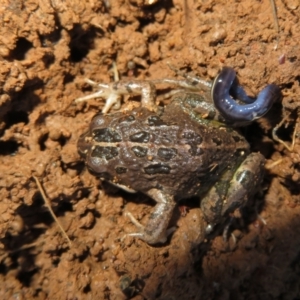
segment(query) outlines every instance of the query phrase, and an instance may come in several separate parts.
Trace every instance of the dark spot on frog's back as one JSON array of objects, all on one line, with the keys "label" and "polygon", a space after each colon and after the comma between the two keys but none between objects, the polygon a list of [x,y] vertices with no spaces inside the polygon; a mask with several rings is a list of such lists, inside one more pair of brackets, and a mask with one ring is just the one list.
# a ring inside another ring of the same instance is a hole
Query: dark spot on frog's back
[{"label": "dark spot on frog's back", "polygon": [[159,157],[165,160],[169,160],[176,156],[177,154],[177,149],[173,148],[159,148],[157,153]]},{"label": "dark spot on frog's back", "polygon": [[149,175],[162,174],[169,174],[171,169],[169,166],[160,164],[154,164],[144,168],[145,173]]},{"label": "dark spot on frog's back", "polygon": [[129,137],[132,142],[146,143],[148,142],[150,138],[150,134],[144,131],[141,131],[133,134]]},{"label": "dark spot on frog's back", "polygon": [[114,147],[107,147],[95,146],[91,153],[91,157],[106,158],[104,159],[109,160],[113,158],[114,157],[118,156],[119,152],[118,153],[118,148]]},{"label": "dark spot on frog's back", "polygon": [[112,130],[108,128],[102,128],[100,129],[94,129],[93,132],[93,137],[96,142],[118,142],[122,141],[121,137],[117,132]]},{"label": "dark spot on frog's back", "polygon": [[196,146],[198,145],[191,144],[190,146],[189,153],[193,156],[198,156],[204,153],[203,149],[199,147]]},{"label": "dark spot on frog's back", "polygon": [[132,147],[131,149],[137,157],[143,157],[147,155],[148,149],[143,147],[137,146]]},{"label": "dark spot on frog's back", "polygon": [[194,144],[198,144],[198,145],[202,143],[203,140],[201,136],[194,132],[190,131],[187,131],[182,133],[182,138],[186,140],[187,144],[193,143]]},{"label": "dark spot on frog's back", "polygon": [[151,116],[148,118],[148,122],[149,126],[158,126],[167,125],[157,116]]},{"label": "dark spot on frog's back", "polygon": [[217,137],[213,137],[212,139],[213,143],[217,145],[218,146],[222,145],[222,143],[221,139]]},{"label": "dark spot on frog's back", "polygon": [[127,168],[123,167],[119,167],[121,166],[117,167],[116,166],[115,170],[117,174],[122,174],[127,172]]}]

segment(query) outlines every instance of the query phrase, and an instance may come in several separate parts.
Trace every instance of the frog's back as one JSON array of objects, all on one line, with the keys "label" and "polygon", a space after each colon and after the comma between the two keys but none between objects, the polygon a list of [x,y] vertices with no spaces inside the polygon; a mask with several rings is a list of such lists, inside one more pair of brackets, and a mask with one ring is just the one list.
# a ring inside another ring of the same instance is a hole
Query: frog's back
[{"label": "frog's back", "polygon": [[179,106],[169,104],[163,113],[159,115],[144,108],[138,108],[126,113],[118,113],[107,115],[99,115],[94,118],[87,133],[80,138],[79,143],[80,154],[86,157],[87,166],[93,173],[114,183],[123,185],[140,192],[146,193],[152,188],[158,188],[168,194],[173,195],[178,199],[189,197],[194,195],[217,180],[224,169],[231,167],[234,161],[248,153],[248,146],[243,137],[231,129],[225,127],[221,128],[210,122],[198,122],[182,111]]}]

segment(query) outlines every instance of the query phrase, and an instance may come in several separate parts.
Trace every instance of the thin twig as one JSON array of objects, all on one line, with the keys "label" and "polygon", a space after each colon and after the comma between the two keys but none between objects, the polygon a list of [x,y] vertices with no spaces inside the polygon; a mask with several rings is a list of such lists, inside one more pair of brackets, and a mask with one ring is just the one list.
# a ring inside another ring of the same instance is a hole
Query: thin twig
[{"label": "thin twig", "polygon": [[33,177],[35,180],[39,190],[41,194],[45,204],[48,209],[54,220],[58,225],[62,233],[68,242],[70,247],[71,247],[72,243],[65,231],[61,225],[59,221],[55,215],[51,207],[50,202],[47,197],[42,186],[39,181],[37,177],[33,176]]},{"label": "thin twig", "polygon": [[283,160],[282,158],[279,159],[269,164],[265,165],[265,169],[269,169],[268,170],[273,168],[284,161]]},{"label": "thin twig", "polygon": [[272,131],[272,136],[274,140],[284,145],[289,151],[293,151],[295,143],[297,130],[298,124],[298,122],[296,123],[293,134],[292,138],[292,142],[290,146],[284,141],[279,138],[277,134],[277,131],[287,119],[288,117],[289,119],[290,114],[286,116],[285,116],[278,125],[275,126]]},{"label": "thin twig", "polygon": [[279,26],[277,14],[276,3],[275,5],[275,0],[270,0],[272,9],[272,12],[274,20],[275,29],[277,32],[278,34],[279,32]]},{"label": "thin twig", "polygon": [[116,82],[120,81],[119,73],[117,68],[116,63],[114,60],[112,63],[112,69],[114,78],[114,82]]}]

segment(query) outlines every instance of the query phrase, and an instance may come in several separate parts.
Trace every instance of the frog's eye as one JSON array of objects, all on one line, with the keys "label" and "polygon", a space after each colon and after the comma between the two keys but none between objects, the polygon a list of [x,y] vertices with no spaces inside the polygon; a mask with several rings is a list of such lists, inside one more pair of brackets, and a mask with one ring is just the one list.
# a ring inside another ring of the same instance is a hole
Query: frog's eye
[{"label": "frog's eye", "polygon": [[[274,84],[267,85],[258,95],[256,99],[247,96],[243,88],[236,83],[236,73],[231,67],[224,67],[220,73],[215,79],[211,89],[211,96],[216,108],[225,119],[229,121],[243,123],[249,122],[261,117],[271,108],[274,102],[280,98],[281,94],[279,87]],[[237,98],[241,102],[246,104],[240,104],[235,101],[232,96]]]}]

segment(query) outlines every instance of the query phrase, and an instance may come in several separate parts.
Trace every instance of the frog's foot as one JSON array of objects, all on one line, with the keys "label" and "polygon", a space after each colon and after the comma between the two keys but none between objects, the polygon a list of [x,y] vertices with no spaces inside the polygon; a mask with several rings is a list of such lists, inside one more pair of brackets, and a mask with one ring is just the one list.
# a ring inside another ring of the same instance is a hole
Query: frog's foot
[{"label": "frog's foot", "polygon": [[149,244],[156,244],[160,243],[162,244],[166,242],[169,235],[171,235],[176,229],[176,227],[172,227],[166,230],[165,234],[160,237],[159,239],[155,239],[155,241],[153,241],[153,235],[146,232],[145,228],[130,212],[126,212],[126,216],[130,218],[131,222],[138,228],[139,232],[131,233],[125,235],[139,238],[143,240]]},{"label": "frog's foot", "polygon": [[83,97],[77,98],[74,102],[79,102],[86,101],[90,99],[98,98],[100,97],[106,99],[106,103],[102,110],[102,113],[106,113],[114,106],[120,106],[121,96],[128,95],[141,95],[141,105],[146,108],[152,111],[156,111],[157,107],[155,103],[156,97],[156,89],[154,84],[150,81],[123,81],[115,82],[107,84],[101,83],[97,83],[89,79],[84,79],[87,83],[99,89],[97,92]]},{"label": "frog's foot", "polygon": [[[213,187],[201,201],[201,208],[208,223],[206,231],[210,233],[216,224],[220,223],[221,221],[231,213],[235,212],[239,208],[245,205],[250,198],[254,196],[261,181],[262,181],[265,158],[259,153],[252,153],[248,155],[237,169],[230,170],[224,173],[222,180]],[[234,173],[230,181],[229,175]]]},{"label": "frog's foot", "polygon": [[234,243],[236,242],[236,238],[234,234],[232,233],[230,229],[233,224],[235,218],[232,216],[230,216],[229,220],[227,220],[223,229],[223,231],[222,235],[223,239],[225,242],[228,241],[230,235],[233,239]]},{"label": "frog's foot", "polygon": [[169,235],[174,232],[176,228],[174,227],[167,229],[167,228],[175,206],[175,203],[172,196],[166,195],[162,193],[162,191],[155,189],[153,189],[146,193],[158,202],[150,216],[146,226],[144,226],[138,222],[130,212],[125,213],[135,225],[138,229],[138,232],[126,234],[129,236],[137,237],[143,240],[149,244],[165,243]]},{"label": "frog's foot", "polygon": [[77,103],[97,98],[102,98],[106,99],[105,105],[104,106],[102,110],[102,113],[106,113],[114,106],[119,106],[120,108],[121,102],[121,95],[116,92],[111,85],[112,84],[107,84],[97,83],[91,80],[86,78],[85,81],[86,82],[91,85],[96,87],[100,89],[95,93],[82,97],[75,99],[76,104]]}]

